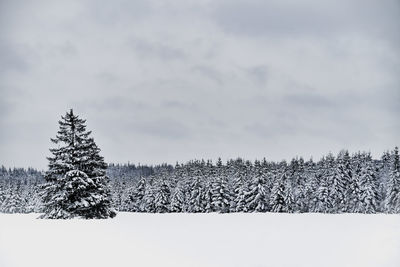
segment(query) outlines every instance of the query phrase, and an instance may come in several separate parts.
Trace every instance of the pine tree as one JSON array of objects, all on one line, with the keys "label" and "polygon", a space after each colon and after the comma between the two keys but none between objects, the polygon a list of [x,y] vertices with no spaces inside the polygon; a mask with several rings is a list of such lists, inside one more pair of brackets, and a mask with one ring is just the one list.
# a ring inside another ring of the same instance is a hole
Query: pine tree
[{"label": "pine tree", "polygon": [[233,200],[231,204],[231,210],[232,212],[236,212],[247,211],[246,201],[245,196],[247,191],[249,191],[248,186],[247,177],[247,172],[246,165],[244,165],[242,160],[241,159],[236,161],[234,165],[232,166],[233,170],[231,171],[233,174]]},{"label": "pine tree", "polygon": [[169,210],[171,202],[171,196],[170,189],[165,179],[163,179],[157,183],[156,184],[156,191],[154,199],[155,208],[155,212],[160,213],[164,213],[169,212]]},{"label": "pine tree", "polygon": [[[382,155],[378,173],[379,181],[379,194],[382,200],[386,199],[387,187],[390,176],[391,164],[391,156],[389,151],[385,151]],[[385,201],[381,201],[380,205],[380,209],[381,211],[385,211]]]},{"label": "pine tree", "polygon": [[399,150],[396,146],[392,154],[390,174],[389,175],[389,180],[387,184],[387,190],[385,204],[385,208],[386,212],[391,213],[399,213],[400,211],[400,169]]},{"label": "pine tree", "polygon": [[246,207],[244,210],[259,212],[264,212],[268,211],[269,202],[268,199],[267,193],[266,182],[263,176],[261,175],[257,175],[259,176],[254,177],[252,182],[250,186],[250,191],[245,194]]},{"label": "pine tree", "polygon": [[156,212],[155,203],[155,196],[156,186],[151,185],[151,183],[147,183],[146,186],[144,198],[143,209],[144,212],[154,213]]},{"label": "pine tree", "polygon": [[330,192],[330,191],[326,177],[321,176],[320,179],[320,185],[317,190],[316,195],[317,202],[315,206],[315,212],[326,213],[330,213],[332,210],[333,205],[330,196],[329,198]]},{"label": "pine tree", "polygon": [[1,208],[2,212],[7,213],[24,213],[25,209],[25,206],[21,197],[21,193],[20,186],[21,185],[17,184],[16,188],[10,187],[5,192],[5,196],[4,200],[1,205]]},{"label": "pine tree", "polygon": [[364,158],[364,162],[362,167],[361,174],[360,184],[359,186],[360,190],[361,200],[359,204],[359,212],[366,213],[375,213],[378,209],[378,190],[376,182],[376,175],[374,170],[372,166],[372,160],[370,155],[366,155]]},{"label": "pine tree", "polygon": [[171,204],[170,211],[173,212],[182,212],[183,210],[184,198],[185,192],[184,194],[184,189],[183,182],[181,181],[179,181],[172,194],[171,199]]},{"label": "pine tree", "polygon": [[143,200],[145,195],[146,181],[142,176],[135,188],[132,190],[130,196],[129,196],[131,204],[130,209],[130,211],[137,212],[142,212],[143,210]]},{"label": "pine tree", "polygon": [[229,193],[226,179],[221,175],[215,179],[213,184],[212,195],[212,202],[213,210],[221,213],[225,213],[229,212],[230,198],[230,193]]},{"label": "pine tree", "polygon": [[[298,159],[297,158],[292,160],[289,166],[291,179],[289,179],[287,189],[286,197],[286,201],[289,207],[289,211],[304,212],[307,210],[306,202],[306,177],[304,174],[304,161],[302,158]],[[290,204],[291,201],[294,204]]]},{"label": "pine tree", "polygon": [[211,176],[207,178],[204,183],[204,197],[203,195],[205,207],[204,208],[204,212],[208,212],[207,213],[215,211],[213,209],[213,190],[212,185],[214,184],[213,180],[213,176]]},{"label": "pine tree", "polygon": [[190,195],[188,212],[198,213],[203,212],[205,211],[204,196],[203,188],[200,182],[199,176],[195,176],[192,182],[190,187],[191,191]]},{"label": "pine tree", "polygon": [[335,195],[333,197],[338,212],[345,212],[349,210],[348,206],[349,202],[348,200],[351,196],[350,195],[350,186],[352,179],[351,167],[350,162],[350,156],[348,150],[342,150],[339,154],[337,158],[337,164],[336,164],[334,180],[332,181],[335,187],[335,189],[331,192]]},{"label": "pine tree", "polygon": [[306,209],[305,212],[315,212],[315,207],[317,200],[316,196],[316,192],[318,188],[318,183],[316,165],[311,159],[305,163],[305,174],[306,178],[305,191],[305,198],[306,200],[304,204]]},{"label": "pine tree", "polygon": [[284,174],[277,174],[275,177],[274,182],[275,180],[272,190],[270,198],[270,203],[271,211],[274,212],[285,212],[287,211],[287,207],[285,201],[285,193],[286,189],[285,189],[287,177],[285,172],[282,173]]},{"label": "pine tree", "polygon": [[329,196],[332,203],[332,213],[339,213],[344,212],[347,200],[347,196],[346,192],[348,188],[347,176],[345,172],[344,165],[341,158],[338,159],[339,162],[335,161],[334,157],[332,155],[328,155],[326,159],[327,169],[328,184],[330,188],[330,194]]},{"label": "pine tree", "polygon": [[[5,202],[7,195],[6,196],[6,191],[5,187],[1,182],[0,184],[0,212],[4,212],[3,206]],[[4,166],[3,167],[4,169]]]},{"label": "pine tree", "polygon": [[53,219],[62,218],[72,218],[77,217],[89,219],[94,218],[105,218],[114,217],[116,214],[111,205],[111,194],[108,185],[109,180],[105,172],[107,166],[104,161],[103,157],[99,154],[100,150],[90,136],[91,132],[86,130],[85,120],[81,119],[74,114],[72,108],[59,122],[60,127],[55,139],[50,140],[59,147],[49,149],[54,156],[48,157],[49,163],[49,168],[45,175],[47,182],[43,188],[44,212],[46,213],[40,217]]},{"label": "pine tree", "polygon": [[286,183],[284,193],[284,199],[286,210],[286,212],[291,213],[297,211],[295,207],[300,205],[296,205],[293,187],[293,182],[291,177],[290,176],[287,180],[286,178]]}]

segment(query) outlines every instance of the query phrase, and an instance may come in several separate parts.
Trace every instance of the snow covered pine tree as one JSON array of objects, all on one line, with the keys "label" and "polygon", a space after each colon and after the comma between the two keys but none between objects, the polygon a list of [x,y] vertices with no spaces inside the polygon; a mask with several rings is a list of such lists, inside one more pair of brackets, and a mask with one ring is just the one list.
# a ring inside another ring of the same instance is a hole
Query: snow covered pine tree
[{"label": "snow covered pine tree", "polygon": [[102,156],[99,155],[100,150],[90,136],[91,132],[86,130],[85,120],[79,118],[71,109],[59,122],[60,127],[55,139],[50,140],[59,147],[50,150],[54,157],[48,157],[49,163],[49,170],[45,173],[45,178],[47,182],[43,187],[44,214],[40,218],[57,219],[61,219],[80,218],[91,219],[95,218],[100,219],[113,217],[117,214],[111,206],[111,194],[108,184],[109,180],[105,173],[107,166]]}]

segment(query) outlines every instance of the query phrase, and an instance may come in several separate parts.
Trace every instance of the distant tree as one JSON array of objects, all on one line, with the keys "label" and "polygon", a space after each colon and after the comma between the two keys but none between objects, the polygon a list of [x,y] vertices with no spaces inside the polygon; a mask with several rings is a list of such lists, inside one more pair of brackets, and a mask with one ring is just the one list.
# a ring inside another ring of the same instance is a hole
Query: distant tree
[{"label": "distant tree", "polygon": [[394,151],[392,152],[391,161],[391,165],[388,183],[387,184],[387,188],[385,204],[385,208],[386,212],[391,213],[399,213],[400,211],[400,168],[399,151],[398,147],[395,147]]},{"label": "distant tree", "polygon": [[200,181],[200,177],[199,176],[195,176],[190,186],[190,194],[188,212],[198,213],[203,212],[205,211],[204,196],[203,186],[202,185]]},{"label": "distant tree", "polygon": [[25,213],[25,210],[26,206],[21,196],[20,185],[18,185],[14,188],[10,187],[6,190],[5,191],[5,197],[3,197],[3,201],[1,204],[1,208],[2,212],[7,213]]},{"label": "distant tree", "polygon": [[155,212],[160,213],[164,213],[169,212],[171,201],[171,194],[170,189],[165,179],[160,180],[162,181],[158,181],[155,191],[154,201],[155,207]]},{"label": "distant tree", "polygon": [[183,211],[184,199],[185,196],[183,182],[181,181],[177,183],[177,185],[174,190],[171,197],[171,204],[170,211],[173,212],[181,212]]},{"label": "distant tree", "polygon": [[153,186],[151,183],[147,183],[146,186],[144,198],[143,209],[144,212],[154,213],[156,212],[155,203],[155,196],[157,189],[156,185]]},{"label": "distant tree", "polygon": [[213,210],[221,213],[225,213],[229,212],[230,198],[230,193],[228,187],[227,182],[223,174],[221,172],[219,175],[214,181],[212,185],[212,204]]},{"label": "distant tree", "polygon": [[336,209],[337,212],[344,212],[349,209],[348,204],[349,206],[349,198],[351,198],[351,192],[348,190],[351,190],[351,182],[353,181],[352,176],[351,161],[350,156],[347,150],[342,150],[344,151],[339,152],[335,166],[335,173],[333,181],[335,188],[332,192],[333,192],[334,204],[337,206]]},{"label": "distant tree", "polygon": [[233,195],[231,205],[231,212],[238,212],[247,211],[246,198],[246,193],[249,191],[247,177],[247,170],[246,166],[241,159],[235,162],[230,168],[232,169],[230,172],[233,178]]},{"label": "distant tree", "polygon": [[96,218],[105,218],[114,217],[116,214],[111,205],[111,196],[108,184],[109,180],[105,172],[107,166],[104,162],[103,157],[99,155],[100,150],[90,136],[91,132],[86,130],[85,120],[81,119],[73,113],[72,108],[59,122],[60,127],[55,139],[50,139],[58,147],[50,149],[53,156],[48,158],[49,162],[49,168],[45,175],[46,183],[44,187],[43,195],[44,205],[44,214],[41,218],[48,218],[52,219],[63,218],[73,218],[77,217],[89,219]]},{"label": "distant tree", "polygon": [[314,212],[327,213],[331,212],[333,204],[332,205],[331,198],[328,196],[330,195],[330,191],[327,180],[325,177],[320,177],[320,185],[317,190],[316,195],[317,202],[315,208]]},{"label": "distant tree", "polygon": [[365,155],[361,172],[361,176],[359,181],[360,195],[359,203],[357,212],[368,213],[375,213],[378,209],[378,199],[379,201],[378,192],[378,188],[376,179],[376,175],[375,171],[372,166],[372,160],[370,155]]},{"label": "distant tree", "polygon": [[334,157],[330,153],[326,159],[326,163],[329,169],[327,173],[328,181],[330,195],[329,196],[332,203],[332,213],[340,213],[344,211],[346,207],[347,199],[348,182],[347,179],[348,178],[345,174],[344,165],[342,162],[342,158],[339,157],[339,162],[335,161]]},{"label": "distant tree", "polygon": [[259,175],[254,177],[250,185],[249,191],[245,193],[245,198],[246,206],[245,211],[265,212],[268,211],[269,201],[267,194],[266,182],[263,175]]},{"label": "distant tree", "polygon": [[136,186],[131,192],[129,196],[130,202],[131,203],[130,207],[130,211],[137,212],[142,212],[143,210],[143,202],[145,194],[146,184],[146,180],[142,177],[139,181]]},{"label": "distant tree", "polygon": [[274,186],[273,186],[270,198],[270,203],[271,211],[274,212],[286,212],[287,208],[285,200],[285,194],[287,182],[286,172],[281,173],[283,174],[277,174],[275,180]]}]

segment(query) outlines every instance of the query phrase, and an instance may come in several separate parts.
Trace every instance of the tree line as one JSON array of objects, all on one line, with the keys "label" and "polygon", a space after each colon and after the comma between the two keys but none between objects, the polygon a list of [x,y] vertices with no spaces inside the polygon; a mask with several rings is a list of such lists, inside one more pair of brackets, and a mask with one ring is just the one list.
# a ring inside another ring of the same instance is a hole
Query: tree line
[{"label": "tree line", "polygon": [[[113,207],[118,211],[163,213],[168,212],[281,212],[298,213],[309,212],[332,213],[400,213],[400,175],[399,152],[397,146],[393,151],[384,153],[381,159],[373,159],[369,153],[361,152],[350,155],[347,151],[342,151],[336,156],[329,154],[318,161],[295,158],[288,162],[284,161],[278,162],[263,160],[250,161],[241,159],[233,159],[224,163],[219,159],[215,164],[210,160],[194,160],[184,164],[151,166],[128,164],[108,164],[107,175],[110,179],[110,187]],[[40,188],[45,182],[44,173],[33,169],[7,169],[3,166],[0,170],[0,212],[11,213],[43,212],[43,202]]]},{"label": "tree line", "polygon": [[222,213],[235,212],[276,212],[299,213],[311,212],[328,213],[400,213],[400,176],[398,147],[390,153],[386,152],[380,160],[374,160],[369,153],[356,153],[350,156],[347,150],[341,151],[336,157],[329,154],[316,163],[312,160],[305,161],[301,158],[295,158],[290,161],[274,162],[265,160],[252,162],[240,159],[230,160],[224,164],[220,159],[214,164],[210,161],[199,160],[177,165],[161,167],[157,172],[147,177],[141,177],[138,181],[132,182],[128,179],[117,177],[112,181],[114,202],[119,211],[163,213],[168,212],[218,212]]}]

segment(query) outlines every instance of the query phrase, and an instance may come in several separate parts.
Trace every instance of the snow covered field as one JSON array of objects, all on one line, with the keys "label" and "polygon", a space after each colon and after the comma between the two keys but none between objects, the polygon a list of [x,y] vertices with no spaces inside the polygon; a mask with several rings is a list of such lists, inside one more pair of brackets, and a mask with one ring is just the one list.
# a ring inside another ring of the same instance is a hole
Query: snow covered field
[{"label": "snow covered field", "polygon": [[0,267],[20,267],[107,266],[174,266],[219,266],[233,267],[270,266],[323,267],[327,266],[354,267],[358,266],[365,267],[400,267],[400,215],[332,215],[310,214],[151,214],[119,213],[115,219],[105,220],[36,220],[37,214],[19,215],[0,214]]}]

